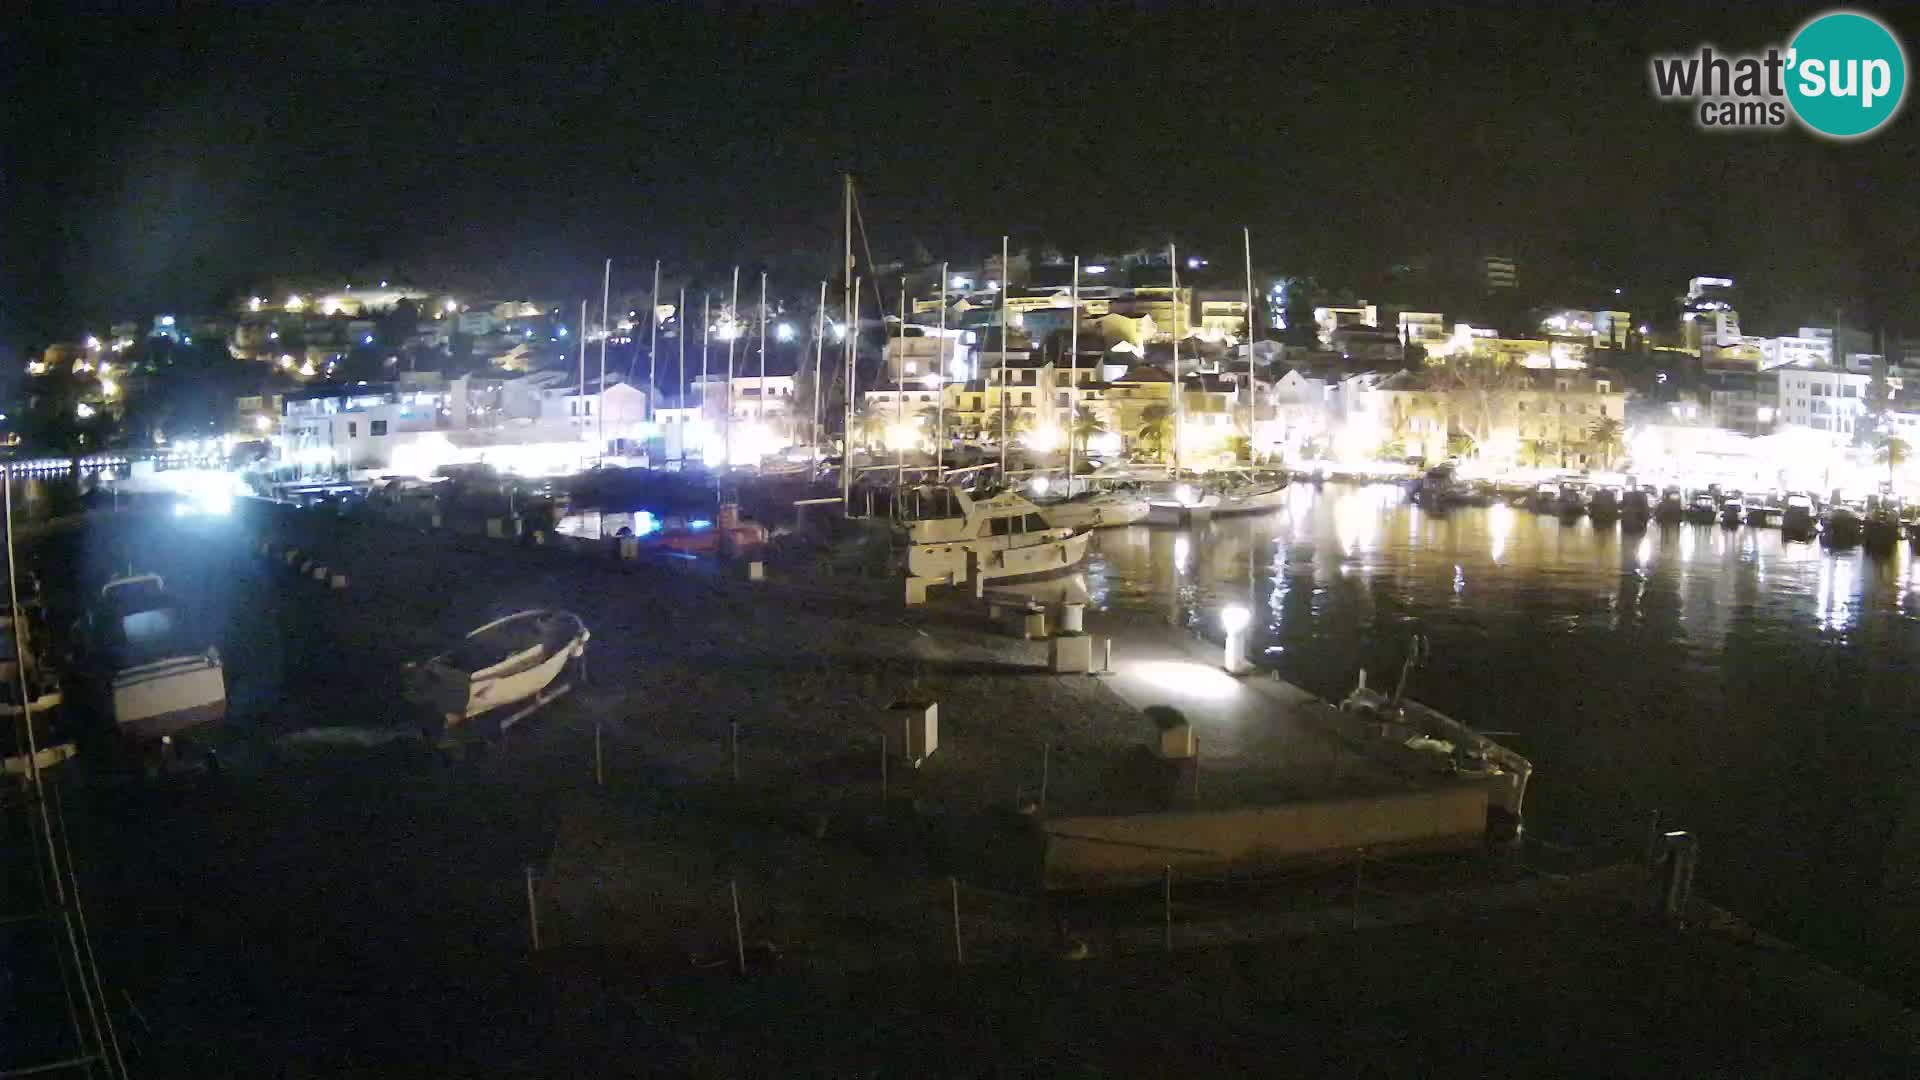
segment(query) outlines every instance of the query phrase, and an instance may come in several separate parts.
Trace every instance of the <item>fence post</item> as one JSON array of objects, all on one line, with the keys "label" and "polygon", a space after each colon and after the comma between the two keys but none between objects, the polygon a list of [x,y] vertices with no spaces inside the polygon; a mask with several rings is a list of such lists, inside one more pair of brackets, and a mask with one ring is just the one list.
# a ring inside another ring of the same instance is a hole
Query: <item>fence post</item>
[{"label": "fence post", "polygon": [[1165,871],[1163,895],[1164,941],[1166,952],[1171,953],[1173,949],[1173,942],[1171,916],[1171,888],[1173,877],[1171,865],[1167,863]]},{"label": "fence post", "polygon": [[1039,797],[1039,808],[1042,813],[1046,812],[1050,775],[1050,743],[1043,743],[1043,766]]}]

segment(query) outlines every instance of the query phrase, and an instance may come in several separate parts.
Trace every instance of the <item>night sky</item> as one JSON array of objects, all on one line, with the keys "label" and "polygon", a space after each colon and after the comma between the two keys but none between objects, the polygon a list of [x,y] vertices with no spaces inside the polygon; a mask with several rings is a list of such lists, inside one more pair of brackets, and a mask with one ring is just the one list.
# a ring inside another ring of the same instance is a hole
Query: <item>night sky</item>
[{"label": "night sky", "polygon": [[[839,172],[856,173],[877,253],[978,259],[1010,231],[1015,242],[1090,251],[1166,241],[1233,254],[1241,224],[1253,227],[1260,266],[1359,282],[1393,256],[1465,247],[1516,252],[1531,293],[1581,304],[1615,283],[1642,300],[1671,297],[1692,273],[1731,273],[1749,290],[1749,328],[1761,332],[1859,296],[1862,318],[1920,330],[1914,108],[1865,144],[1828,144],[1800,131],[1714,135],[1695,130],[1685,106],[1655,102],[1647,85],[1649,53],[1783,42],[1814,7],[1714,9],[1535,7],[1383,10],[1328,7],[874,5],[862,8],[255,5],[241,7],[134,5],[90,16],[42,3],[9,16],[4,171],[6,210],[0,340],[18,347],[113,317],[199,309],[285,274],[341,274],[390,267],[418,282],[558,298],[597,289],[600,258],[616,255],[636,278],[655,257],[697,273],[739,261],[812,281],[839,246]],[[1891,15],[1904,40],[1920,42],[1920,20]]]}]

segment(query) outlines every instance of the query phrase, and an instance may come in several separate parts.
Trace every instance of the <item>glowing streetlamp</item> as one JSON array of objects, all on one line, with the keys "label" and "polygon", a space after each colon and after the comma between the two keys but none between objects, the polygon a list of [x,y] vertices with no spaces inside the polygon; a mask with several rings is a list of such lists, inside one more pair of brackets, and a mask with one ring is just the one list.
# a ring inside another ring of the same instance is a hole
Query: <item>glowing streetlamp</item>
[{"label": "glowing streetlamp", "polygon": [[782,322],[776,325],[776,340],[783,342],[789,342],[795,339],[795,328],[789,323]]},{"label": "glowing streetlamp", "polygon": [[1222,626],[1226,633],[1223,666],[1229,674],[1240,675],[1250,671],[1251,667],[1246,658],[1246,631],[1251,617],[1248,609],[1241,605],[1231,605],[1222,610],[1220,617]]}]

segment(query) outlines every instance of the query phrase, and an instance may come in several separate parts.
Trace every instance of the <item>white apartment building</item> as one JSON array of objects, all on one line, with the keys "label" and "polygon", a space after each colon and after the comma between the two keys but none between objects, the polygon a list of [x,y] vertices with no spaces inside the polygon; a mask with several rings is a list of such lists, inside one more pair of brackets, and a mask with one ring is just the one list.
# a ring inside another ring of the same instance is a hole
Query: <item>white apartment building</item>
[{"label": "white apartment building", "polygon": [[1449,332],[1442,313],[1403,311],[1398,314],[1398,328],[1400,336],[1409,344],[1427,348],[1448,340]]},{"label": "white apartment building", "polygon": [[1778,416],[1785,423],[1835,435],[1839,441],[1850,440],[1866,409],[1866,400],[1872,377],[1862,373],[1830,369],[1782,368],[1779,373]]}]

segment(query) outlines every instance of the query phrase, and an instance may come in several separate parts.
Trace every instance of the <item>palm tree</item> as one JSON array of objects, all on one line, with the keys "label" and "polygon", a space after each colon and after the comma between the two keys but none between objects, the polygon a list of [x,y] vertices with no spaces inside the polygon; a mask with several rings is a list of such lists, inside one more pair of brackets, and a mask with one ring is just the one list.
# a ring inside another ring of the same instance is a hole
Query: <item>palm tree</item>
[{"label": "palm tree", "polygon": [[995,413],[990,420],[989,425],[997,441],[1017,437],[1031,428],[1031,420],[1026,414],[1010,408],[1004,408]]},{"label": "palm tree", "polygon": [[1477,440],[1472,433],[1462,430],[1456,430],[1449,433],[1446,446],[1449,457],[1462,458],[1470,456],[1477,446]]},{"label": "palm tree", "polygon": [[1070,437],[1076,441],[1081,455],[1085,456],[1092,438],[1107,433],[1109,429],[1103,417],[1098,413],[1084,405],[1076,409],[1070,424]]},{"label": "palm tree", "polygon": [[1620,420],[1604,416],[1593,421],[1589,426],[1586,433],[1590,448],[1601,456],[1603,468],[1610,468],[1615,455],[1623,449],[1623,437],[1624,429]]},{"label": "palm tree", "polygon": [[1906,464],[1911,455],[1911,448],[1906,441],[1895,436],[1885,435],[1881,439],[1875,453],[1875,462],[1888,465],[1888,485],[1890,491],[1893,487],[1895,470]]},{"label": "palm tree", "polygon": [[1168,448],[1174,437],[1174,417],[1170,407],[1162,404],[1147,405],[1141,414],[1142,424],[1136,433],[1136,444],[1144,455],[1157,460],[1164,460]]}]

